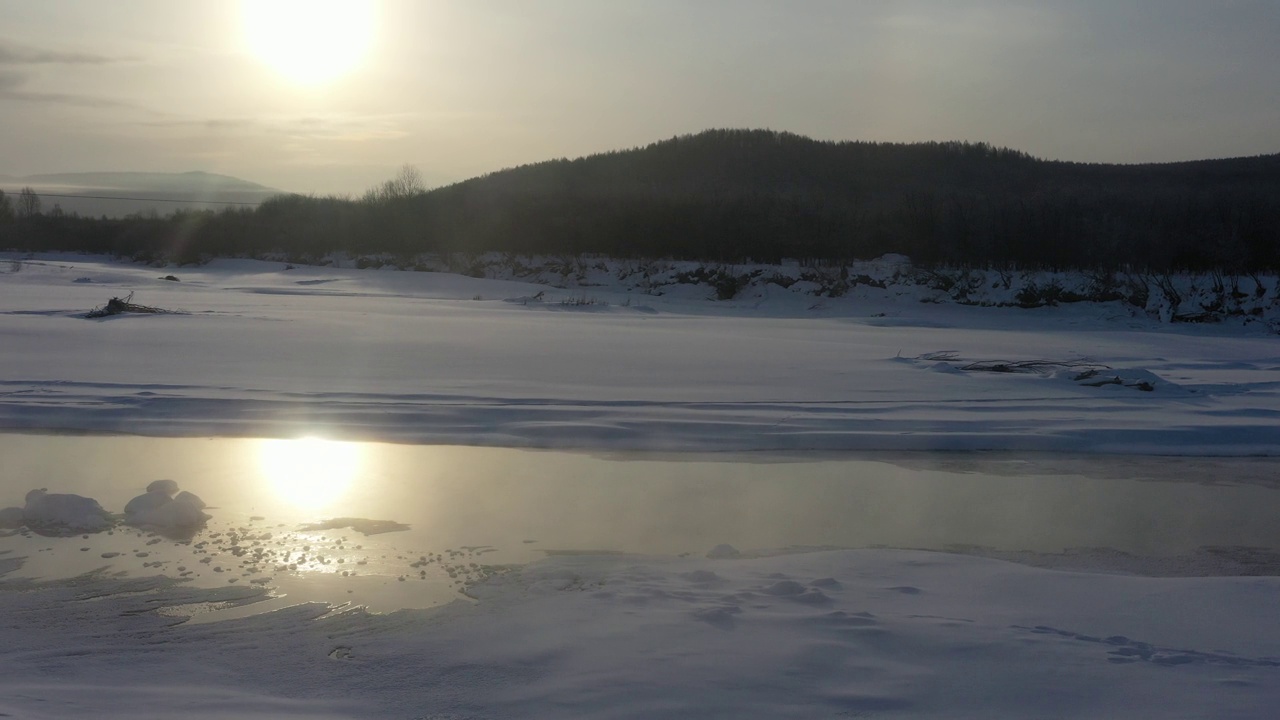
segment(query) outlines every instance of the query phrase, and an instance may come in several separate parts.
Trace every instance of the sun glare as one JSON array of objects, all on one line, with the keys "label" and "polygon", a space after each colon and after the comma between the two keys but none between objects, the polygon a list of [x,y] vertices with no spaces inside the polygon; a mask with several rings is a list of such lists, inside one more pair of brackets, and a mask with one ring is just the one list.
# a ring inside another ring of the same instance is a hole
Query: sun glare
[{"label": "sun glare", "polygon": [[253,53],[265,63],[294,83],[311,86],[327,83],[355,69],[367,54],[374,34],[374,9],[372,0],[242,0],[241,9],[246,43]]},{"label": "sun glare", "polygon": [[263,440],[260,449],[259,459],[261,471],[273,490],[282,500],[302,509],[317,510],[330,507],[340,502],[348,493],[361,466],[361,452],[359,444],[333,441],[316,438],[303,438],[294,440]]}]

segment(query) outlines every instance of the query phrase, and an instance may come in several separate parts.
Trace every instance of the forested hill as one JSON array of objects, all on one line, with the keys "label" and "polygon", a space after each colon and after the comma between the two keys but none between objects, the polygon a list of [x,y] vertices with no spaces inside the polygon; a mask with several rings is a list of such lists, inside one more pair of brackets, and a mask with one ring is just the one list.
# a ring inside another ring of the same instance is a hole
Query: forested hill
[{"label": "forested hill", "polygon": [[858,258],[900,251],[919,261],[1064,267],[1095,264],[1276,265],[1280,231],[1280,156],[1144,165],[1102,165],[1039,160],[1021,152],[978,143],[919,143],[821,142],[791,134],[766,131],[716,130],[660,142],[643,148],[536,164],[495,173],[435,191],[412,201],[412,215],[429,221],[433,238],[456,238],[485,249],[683,256],[701,259]]},{"label": "forested hill", "polygon": [[712,130],[635,149],[516,167],[427,192],[392,181],[359,200],[281,196],[252,211],[190,215],[165,227],[130,227],[127,239],[99,227],[92,242],[118,252],[159,252],[193,257],[203,254],[251,254],[280,250],[301,257],[339,250],[357,254],[502,251],[522,253],[668,257],[725,262],[776,261],[784,257],[841,261],[898,251],[923,264],[1041,267],[1258,270],[1280,268],[1280,155],[1149,165],[1086,164],[1041,160],[1015,150],[962,142],[905,144],[816,141],[793,134],[753,130]]},{"label": "forested hill", "polygon": [[481,193],[575,194],[585,196],[739,194],[819,195],[844,200],[893,200],[905,192],[944,193],[1000,192],[1026,195],[1044,191],[1144,189],[1158,191],[1196,191],[1263,184],[1280,189],[1280,154],[1236,159],[1134,165],[1090,164],[1040,160],[1020,151],[970,142],[888,143],[819,141],[793,134],[761,130],[713,130],[658,142],[642,148],[539,163],[494,173],[459,184]]}]

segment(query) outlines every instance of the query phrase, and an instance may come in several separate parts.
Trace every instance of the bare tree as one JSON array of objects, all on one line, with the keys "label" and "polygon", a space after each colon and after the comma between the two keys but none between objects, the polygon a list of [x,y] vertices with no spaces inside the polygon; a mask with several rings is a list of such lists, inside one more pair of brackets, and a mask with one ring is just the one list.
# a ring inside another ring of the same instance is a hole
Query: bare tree
[{"label": "bare tree", "polygon": [[2,190],[0,190],[0,223],[5,223],[13,220],[14,216],[14,210],[11,198]]},{"label": "bare tree", "polygon": [[373,202],[382,202],[415,196],[426,192],[426,188],[418,169],[412,165],[406,164],[401,167],[396,176],[367,192],[364,199]]},{"label": "bare tree", "polygon": [[39,197],[32,188],[28,186],[23,188],[19,194],[16,209],[16,213],[17,217],[24,218],[41,214],[41,201]]}]

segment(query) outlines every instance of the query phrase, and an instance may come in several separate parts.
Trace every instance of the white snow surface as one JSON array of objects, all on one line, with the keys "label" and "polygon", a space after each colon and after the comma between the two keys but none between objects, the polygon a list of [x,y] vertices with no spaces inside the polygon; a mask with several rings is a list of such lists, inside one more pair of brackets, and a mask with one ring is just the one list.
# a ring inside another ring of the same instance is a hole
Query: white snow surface
[{"label": "white snow surface", "polygon": [[311,603],[218,623],[191,625],[156,609],[213,600],[236,604],[255,600],[250,588],[194,591],[164,580],[106,580],[0,586],[8,618],[0,664],[0,711],[21,718],[256,717],[355,718],[766,718],[789,717],[1024,718],[1168,717],[1267,718],[1280,701],[1280,656],[1275,639],[1277,578],[1149,578],[1057,572],[979,558],[910,551],[854,550],[740,560],[557,556],[494,578],[471,590],[479,602],[379,615]]},{"label": "white snow surface", "polygon": [[[0,263],[0,428],[204,436],[319,434],[411,442],[594,449],[988,449],[1191,455],[1280,454],[1277,338],[1266,324],[1177,326],[1114,302],[1035,309],[956,306],[893,285],[815,300],[803,284],[754,286],[731,302],[708,299],[706,286],[672,285],[659,297],[623,284],[569,288],[443,274],[305,267],[241,260],[159,269],[89,257],[46,255]],[[199,608],[249,605],[270,596],[263,587],[195,588],[169,577],[126,578],[100,572],[69,579],[6,579],[23,561],[0,553],[0,713],[34,720],[70,718],[825,718],[1270,718],[1280,702],[1280,577],[1159,578],[1052,570],[969,556],[890,549],[841,550],[757,558],[709,546],[710,557],[555,555],[469,586],[470,601],[384,614],[314,602],[207,624],[183,622]],[[179,312],[85,320],[85,311],[132,292],[136,303]],[[1058,362],[1034,372],[974,372],[969,364],[986,360]],[[1066,362],[1106,366],[1088,378]]]},{"label": "white snow surface", "polygon": [[[647,295],[617,267],[581,277],[592,285],[567,288],[431,272],[299,267],[264,261],[216,260],[200,267],[156,268],[78,255],[0,260],[0,428],[195,436],[292,436],[310,434],[404,442],[603,450],[1011,450],[1137,454],[1280,455],[1280,346],[1268,321],[1213,325],[1171,324],[1120,301],[1028,309],[950,305],[925,285],[858,286],[841,298],[815,298],[800,287],[755,282],[732,301],[717,301],[708,285],[667,284]],[[1074,372],[999,373],[963,371],[969,363],[987,360],[1085,362],[1106,366],[1098,387],[1074,381]],[[133,303],[176,311],[85,320],[84,312],[133,292]],[[897,259],[863,268],[884,274],[898,267]]]}]

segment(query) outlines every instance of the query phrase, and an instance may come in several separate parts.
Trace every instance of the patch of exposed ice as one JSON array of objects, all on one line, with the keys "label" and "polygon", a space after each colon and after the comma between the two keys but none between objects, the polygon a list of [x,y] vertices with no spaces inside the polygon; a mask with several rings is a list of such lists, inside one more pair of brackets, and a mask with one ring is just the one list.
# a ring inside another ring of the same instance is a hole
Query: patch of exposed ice
[{"label": "patch of exposed ice", "polygon": [[339,517],[330,519],[322,522],[305,525],[299,529],[303,531],[315,531],[345,528],[349,527],[367,536],[377,534],[408,530],[410,526],[399,522],[387,520],[378,520],[349,517]]}]

